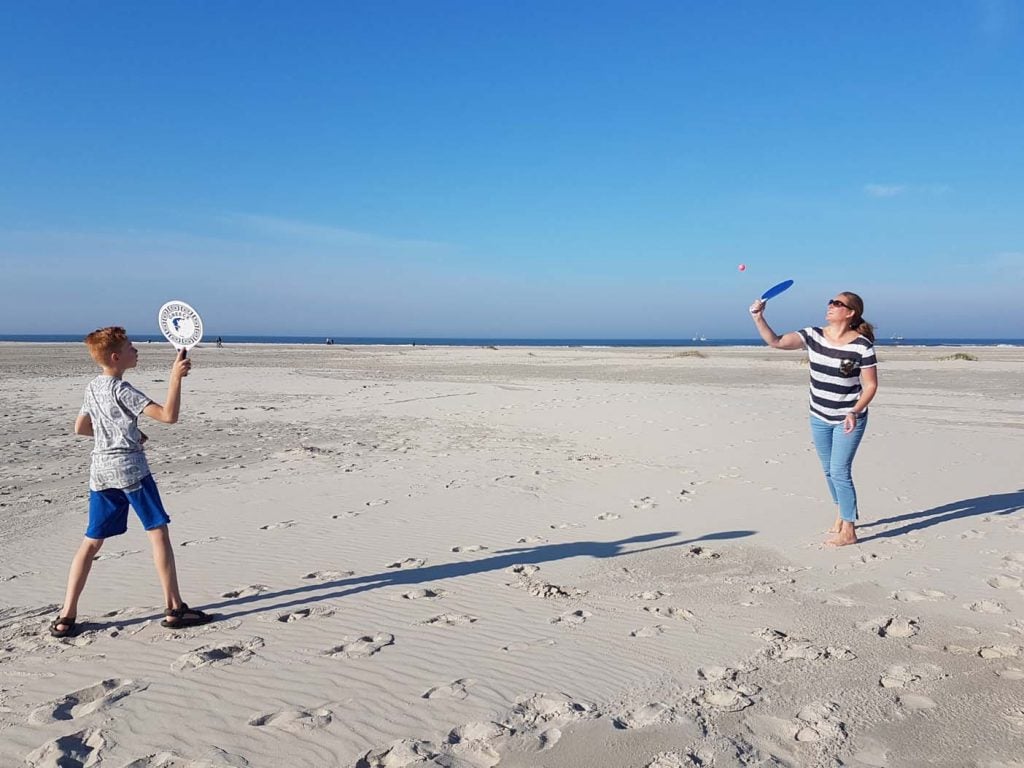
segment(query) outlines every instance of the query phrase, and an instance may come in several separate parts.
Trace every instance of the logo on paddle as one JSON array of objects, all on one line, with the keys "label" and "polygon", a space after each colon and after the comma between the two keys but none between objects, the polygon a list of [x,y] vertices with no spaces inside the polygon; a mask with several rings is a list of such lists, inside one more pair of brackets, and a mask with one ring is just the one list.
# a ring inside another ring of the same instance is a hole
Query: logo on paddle
[{"label": "logo on paddle", "polygon": [[197,344],[202,338],[202,323],[197,313],[188,304],[178,301],[171,301],[162,306],[158,317],[159,325],[163,335],[177,347],[189,349]]}]

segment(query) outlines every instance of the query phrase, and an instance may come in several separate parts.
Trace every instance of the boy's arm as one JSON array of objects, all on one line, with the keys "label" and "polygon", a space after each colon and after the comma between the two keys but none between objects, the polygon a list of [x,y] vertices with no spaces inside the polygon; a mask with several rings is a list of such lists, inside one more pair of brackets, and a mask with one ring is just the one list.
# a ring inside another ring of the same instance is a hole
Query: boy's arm
[{"label": "boy's arm", "polygon": [[88,413],[80,413],[77,417],[75,422],[74,431],[76,435],[85,436],[94,436],[92,420]]},{"label": "boy's arm", "polygon": [[172,367],[169,382],[166,400],[163,405],[153,402],[149,403],[143,411],[144,414],[162,423],[173,424],[177,422],[180,408],[181,386],[181,379],[188,375],[192,361],[184,356],[185,352],[181,350],[178,355]]}]

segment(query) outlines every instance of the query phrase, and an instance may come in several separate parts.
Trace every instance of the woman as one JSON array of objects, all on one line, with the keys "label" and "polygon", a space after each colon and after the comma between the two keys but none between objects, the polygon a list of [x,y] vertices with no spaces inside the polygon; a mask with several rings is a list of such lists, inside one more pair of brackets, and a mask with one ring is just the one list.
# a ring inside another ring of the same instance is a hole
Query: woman
[{"label": "woman", "polygon": [[811,327],[779,336],[769,326],[763,316],[765,302],[759,299],[749,309],[763,341],[771,347],[788,350],[807,348],[810,367],[810,421],[813,440],[822,465],[832,499],[838,506],[838,518],[829,532],[833,536],[825,543],[831,546],[844,546],[857,543],[855,525],[858,515],[856,494],[851,475],[852,462],[867,425],[868,415],[867,407],[877,392],[877,374],[873,327],[863,319],[864,304],[860,296],[850,292],[844,292],[828,302],[825,327]]}]

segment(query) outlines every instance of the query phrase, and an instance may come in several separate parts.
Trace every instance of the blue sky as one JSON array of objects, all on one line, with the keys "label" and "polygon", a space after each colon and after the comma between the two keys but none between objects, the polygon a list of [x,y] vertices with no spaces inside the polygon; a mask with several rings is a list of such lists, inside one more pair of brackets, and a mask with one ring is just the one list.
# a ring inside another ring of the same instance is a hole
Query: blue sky
[{"label": "blue sky", "polygon": [[156,332],[156,311],[170,297],[192,302],[213,333],[530,337],[752,337],[746,307],[763,289],[784,278],[797,282],[766,314],[779,332],[819,321],[826,300],[842,289],[860,292],[881,335],[1024,337],[1020,292],[1024,278],[1024,2],[1020,0],[933,0],[917,2],[576,2],[422,2],[39,2],[7,5],[0,36],[0,333],[76,333],[116,322],[139,334]]}]

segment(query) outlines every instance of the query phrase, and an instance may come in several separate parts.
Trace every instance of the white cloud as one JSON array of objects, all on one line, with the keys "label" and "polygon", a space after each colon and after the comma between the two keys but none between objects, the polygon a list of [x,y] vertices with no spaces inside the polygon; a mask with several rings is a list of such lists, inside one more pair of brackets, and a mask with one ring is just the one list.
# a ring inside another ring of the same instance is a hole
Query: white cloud
[{"label": "white cloud", "polygon": [[881,198],[888,198],[897,196],[903,194],[907,189],[906,185],[898,184],[886,184],[870,183],[863,186],[865,193],[872,197]]},{"label": "white cloud", "polygon": [[864,185],[863,190],[867,195],[877,198],[891,198],[899,196],[912,194],[937,196],[946,194],[952,190],[947,184],[921,184],[917,185],[870,183]]}]

